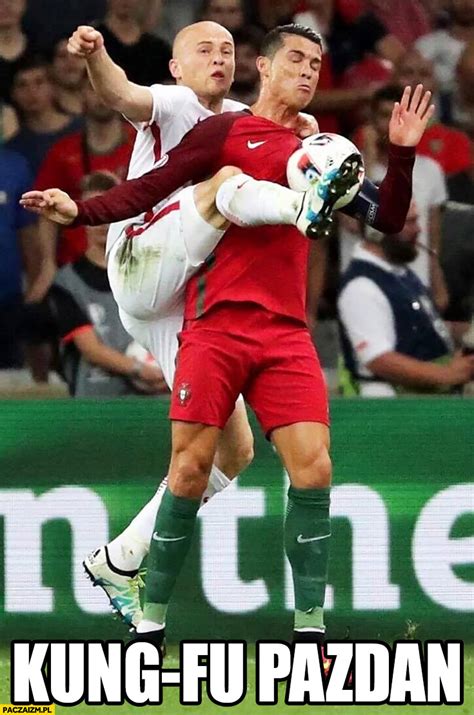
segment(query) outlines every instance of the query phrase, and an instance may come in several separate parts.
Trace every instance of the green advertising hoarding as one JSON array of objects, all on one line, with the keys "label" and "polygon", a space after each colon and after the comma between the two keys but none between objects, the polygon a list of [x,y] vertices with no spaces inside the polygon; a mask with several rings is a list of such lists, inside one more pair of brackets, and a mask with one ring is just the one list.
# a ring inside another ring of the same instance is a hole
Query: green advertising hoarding
[{"label": "green advertising hoarding", "polygon": [[[474,580],[473,401],[450,398],[421,400],[333,401],[332,451],[334,474],[330,587],[327,594],[327,623],[332,637],[393,639],[415,629],[417,637],[473,640]],[[123,633],[122,627],[112,619],[102,596],[83,576],[81,562],[86,554],[122,529],[152,494],[167,468],[170,442],[166,402],[145,399],[108,402],[3,402],[0,407],[0,556],[0,638],[108,638]],[[256,452],[254,463],[237,482],[202,508],[193,547],[179,581],[169,618],[171,638],[286,638],[291,628],[292,593],[290,571],[283,555],[283,522],[287,477],[268,443],[255,428]]]}]

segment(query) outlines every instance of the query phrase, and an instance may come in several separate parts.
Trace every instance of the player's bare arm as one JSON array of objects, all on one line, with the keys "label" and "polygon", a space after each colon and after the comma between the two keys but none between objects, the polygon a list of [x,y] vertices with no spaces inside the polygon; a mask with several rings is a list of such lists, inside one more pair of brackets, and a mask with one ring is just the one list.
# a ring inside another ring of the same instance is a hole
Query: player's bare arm
[{"label": "player's bare arm", "polygon": [[72,54],[86,60],[88,74],[95,90],[103,102],[115,110],[123,114],[130,120],[136,122],[145,122],[150,120],[153,108],[153,99],[149,88],[131,82],[127,77],[123,69],[113,62],[106,50],[102,34],[92,27],[88,26],[79,26],[71,36],[68,43],[68,51]]}]

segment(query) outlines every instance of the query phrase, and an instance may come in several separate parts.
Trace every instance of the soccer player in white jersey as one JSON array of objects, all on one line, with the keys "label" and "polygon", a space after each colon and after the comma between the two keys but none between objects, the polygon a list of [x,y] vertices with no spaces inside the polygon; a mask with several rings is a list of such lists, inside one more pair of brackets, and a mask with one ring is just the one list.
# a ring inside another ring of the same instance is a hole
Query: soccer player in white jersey
[{"label": "soccer player in white jersey", "polygon": [[[80,26],[69,39],[69,52],[86,59],[89,76],[96,91],[105,103],[123,114],[138,129],[127,178],[139,177],[157,165],[196,123],[216,113],[242,110],[244,105],[224,98],[233,80],[234,68],[234,49],[231,35],[221,26],[212,22],[200,22],[185,28],[178,34],[174,43],[170,69],[177,85],[139,86],[129,81],[123,70],[114,63],[106,52],[102,35],[92,27]],[[94,582],[102,587],[127,623],[136,624],[141,617],[137,583],[137,571],[148,550],[156,514],[166,483],[165,479],[155,495],[122,533],[110,543],[89,556],[85,565]],[[137,305],[134,299],[134,317],[121,309],[122,322],[131,335],[151,350],[161,367],[168,383],[172,384],[177,346],[176,336],[182,325],[182,301],[167,306],[166,316],[150,322],[146,307],[140,319],[136,319]],[[239,401],[223,433],[204,501],[220,491],[250,463],[253,455],[253,440],[243,401]],[[192,193],[180,193],[181,203],[186,202],[185,215],[194,220],[193,233],[201,236],[204,246],[199,257],[199,262],[208,255],[224,231],[211,229],[193,211]],[[110,264],[120,265],[120,239],[126,226],[131,222],[127,221],[110,226],[107,248]],[[180,234],[180,212],[167,211],[176,201],[177,192],[154,210],[155,216],[163,208],[164,220],[169,224],[165,230]],[[304,135],[317,131],[317,125],[302,117],[301,130]],[[135,221],[147,223],[145,215]],[[120,269],[115,277],[120,280]],[[210,244],[206,248],[206,235]]]},{"label": "soccer player in white jersey", "polygon": [[[232,37],[223,27],[211,22],[200,22],[181,30],[175,39],[170,70],[176,81],[175,85],[156,85],[145,87],[130,82],[121,68],[113,62],[106,50],[102,35],[92,27],[80,26],[71,36],[68,47],[70,53],[86,59],[89,76],[97,93],[107,105],[121,113],[138,129],[127,178],[136,178],[151,170],[183,137],[196,123],[218,112],[241,110],[245,105],[225,98],[233,80],[235,63]],[[137,623],[141,617],[136,573],[148,550],[156,514],[166,483],[165,479],[155,495],[122,533],[109,544],[88,557],[86,566],[95,583],[103,587],[112,603],[128,624]],[[222,489],[249,464],[253,456],[253,440],[243,401],[239,401],[222,437],[206,496],[206,501]],[[154,352],[171,387],[177,346],[176,335],[182,325],[182,315],[179,310],[160,321],[160,338]],[[107,248],[109,253],[130,221],[110,225]],[[137,331],[137,326],[122,312],[124,325],[139,342],[147,343],[147,335]],[[162,204],[170,204],[171,197]]]}]

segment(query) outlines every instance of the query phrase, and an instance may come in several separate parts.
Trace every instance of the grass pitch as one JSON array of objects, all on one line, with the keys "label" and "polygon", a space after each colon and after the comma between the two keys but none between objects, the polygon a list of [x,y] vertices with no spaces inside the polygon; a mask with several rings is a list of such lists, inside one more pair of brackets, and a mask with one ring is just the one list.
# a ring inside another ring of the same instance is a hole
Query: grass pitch
[{"label": "grass pitch", "polygon": [[[464,704],[460,706],[395,706],[391,705],[375,706],[288,706],[284,704],[285,686],[279,688],[279,703],[274,706],[258,706],[255,702],[255,659],[249,655],[248,664],[249,685],[246,698],[242,703],[231,708],[218,706],[209,702],[203,689],[203,703],[198,706],[182,706],[179,702],[179,690],[164,687],[164,701],[161,706],[135,707],[130,705],[118,706],[88,706],[83,704],[67,708],[56,706],[57,715],[64,715],[72,711],[78,715],[93,714],[98,713],[106,715],[128,715],[136,712],[169,715],[179,715],[185,712],[197,712],[201,715],[214,715],[219,712],[234,712],[238,715],[254,715],[260,711],[267,711],[277,715],[284,713],[299,715],[317,711],[319,715],[390,715],[431,715],[444,712],[448,715],[474,715],[474,644],[467,644],[465,648],[464,673],[465,688],[464,695]],[[0,652],[0,703],[10,703],[10,670],[9,647],[1,647]],[[166,668],[178,668],[178,647],[170,646],[166,660]]]}]

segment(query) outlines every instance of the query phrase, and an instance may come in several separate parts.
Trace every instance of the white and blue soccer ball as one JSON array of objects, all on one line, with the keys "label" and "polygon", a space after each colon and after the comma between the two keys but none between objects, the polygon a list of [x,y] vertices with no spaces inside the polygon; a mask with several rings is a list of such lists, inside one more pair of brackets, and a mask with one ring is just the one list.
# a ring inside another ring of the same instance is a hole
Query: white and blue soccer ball
[{"label": "white and blue soccer ball", "polygon": [[332,133],[317,133],[303,140],[301,147],[292,154],[287,163],[287,177],[290,188],[296,191],[304,192],[318,184],[322,180],[327,182],[349,157],[356,156],[360,163],[360,168],[353,184],[345,194],[336,201],[333,208],[338,209],[342,208],[348,204],[354,199],[361,187],[365,176],[362,158],[360,152],[354,144],[346,138],[340,135]]}]

